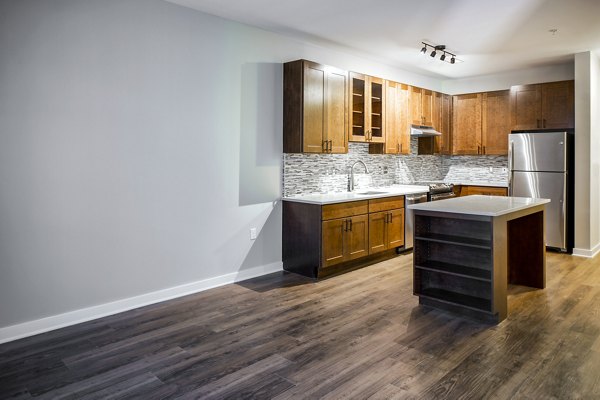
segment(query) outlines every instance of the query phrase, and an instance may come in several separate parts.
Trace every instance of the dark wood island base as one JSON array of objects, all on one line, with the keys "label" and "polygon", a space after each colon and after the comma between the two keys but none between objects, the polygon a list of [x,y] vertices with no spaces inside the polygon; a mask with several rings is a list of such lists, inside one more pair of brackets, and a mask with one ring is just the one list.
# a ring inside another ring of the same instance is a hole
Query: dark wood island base
[{"label": "dark wood island base", "polygon": [[[507,317],[507,289],[508,283],[544,289],[546,285],[545,229],[544,204],[535,204],[496,215],[480,215],[473,213],[444,212],[414,208],[415,232],[413,267],[414,272],[413,293],[418,296],[420,304],[441,309],[488,322],[498,323]],[[457,199],[445,200],[456,203]]]}]

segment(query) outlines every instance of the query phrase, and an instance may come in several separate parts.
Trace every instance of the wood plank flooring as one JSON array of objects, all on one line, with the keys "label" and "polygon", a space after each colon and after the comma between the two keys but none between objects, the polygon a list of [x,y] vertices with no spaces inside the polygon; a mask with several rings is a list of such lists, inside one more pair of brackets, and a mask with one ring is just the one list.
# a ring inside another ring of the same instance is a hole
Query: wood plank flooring
[{"label": "wood plank flooring", "polygon": [[586,259],[548,252],[547,290],[511,286],[508,318],[499,325],[487,325],[417,305],[419,300],[412,294],[412,255],[404,255],[372,266],[318,282],[288,273],[278,273],[5,344],[0,346],[0,399],[176,399],[267,398],[282,399],[458,399],[571,399],[600,398],[600,258]]}]

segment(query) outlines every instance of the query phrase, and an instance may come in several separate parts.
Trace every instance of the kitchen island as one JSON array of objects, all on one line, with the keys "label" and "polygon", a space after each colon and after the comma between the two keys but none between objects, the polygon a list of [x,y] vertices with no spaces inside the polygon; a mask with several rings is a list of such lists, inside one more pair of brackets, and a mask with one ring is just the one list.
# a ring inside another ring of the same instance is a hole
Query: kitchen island
[{"label": "kitchen island", "polygon": [[414,212],[415,235],[413,265],[414,280],[413,289],[421,304],[496,323],[505,319],[507,315],[507,287],[508,283],[545,289],[545,205],[551,200],[527,198],[473,195],[426,203],[422,203],[409,206]]}]

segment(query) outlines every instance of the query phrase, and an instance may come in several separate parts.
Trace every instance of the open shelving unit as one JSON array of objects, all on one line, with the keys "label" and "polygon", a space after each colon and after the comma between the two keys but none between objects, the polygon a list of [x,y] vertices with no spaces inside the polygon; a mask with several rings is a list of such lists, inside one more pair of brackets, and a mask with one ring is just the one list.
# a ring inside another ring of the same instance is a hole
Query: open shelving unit
[{"label": "open shelving unit", "polygon": [[419,296],[421,304],[432,305],[471,315],[481,316],[485,319],[493,319],[493,224],[491,220],[449,218],[415,214],[415,241],[413,261],[414,265],[414,294]]}]

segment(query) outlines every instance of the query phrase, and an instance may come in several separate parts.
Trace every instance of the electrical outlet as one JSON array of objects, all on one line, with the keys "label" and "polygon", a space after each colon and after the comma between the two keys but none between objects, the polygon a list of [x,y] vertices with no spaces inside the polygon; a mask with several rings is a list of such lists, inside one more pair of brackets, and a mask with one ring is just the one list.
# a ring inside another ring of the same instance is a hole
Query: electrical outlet
[{"label": "electrical outlet", "polygon": [[257,228],[250,228],[250,239],[253,240],[257,239]]}]

